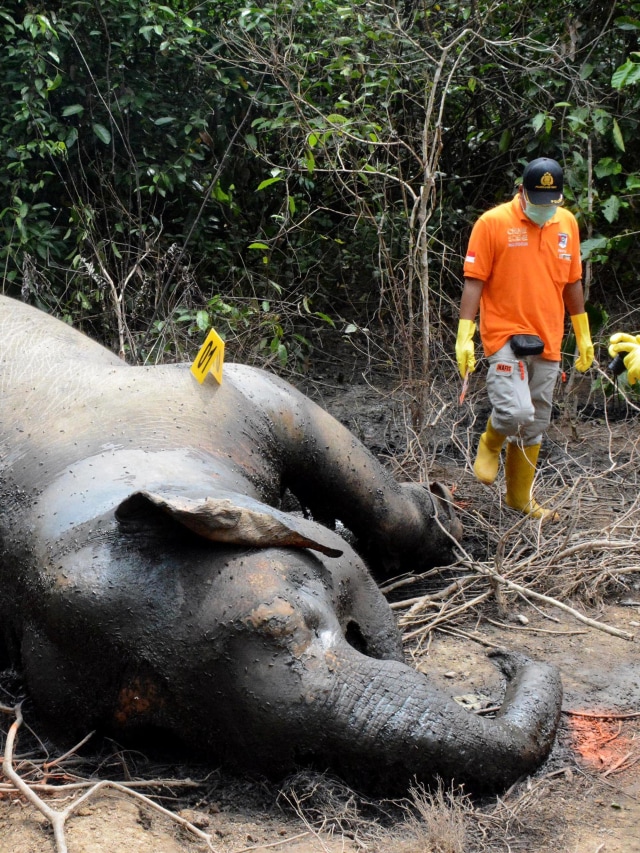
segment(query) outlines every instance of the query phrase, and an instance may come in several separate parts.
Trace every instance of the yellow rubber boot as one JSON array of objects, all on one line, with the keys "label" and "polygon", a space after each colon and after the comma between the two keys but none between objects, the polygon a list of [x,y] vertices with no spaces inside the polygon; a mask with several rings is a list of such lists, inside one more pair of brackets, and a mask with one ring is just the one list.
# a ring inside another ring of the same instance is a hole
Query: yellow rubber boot
[{"label": "yellow rubber boot", "polygon": [[473,467],[474,473],[477,479],[481,482],[488,485],[492,484],[495,480],[497,476],[499,465],[500,453],[506,436],[498,432],[494,428],[489,417],[486,430],[480,437],[475,461]]},{"label": "yellow rubber boot", "polygon": [[545,521],[558,521],[559,517],[555,511],[543,507],[537,503],[531,493],[541,444],[526,446],[522,446],[514,442],[508,442],[505,463],[506,494],[505,501],[508,506],[531,517]]}]

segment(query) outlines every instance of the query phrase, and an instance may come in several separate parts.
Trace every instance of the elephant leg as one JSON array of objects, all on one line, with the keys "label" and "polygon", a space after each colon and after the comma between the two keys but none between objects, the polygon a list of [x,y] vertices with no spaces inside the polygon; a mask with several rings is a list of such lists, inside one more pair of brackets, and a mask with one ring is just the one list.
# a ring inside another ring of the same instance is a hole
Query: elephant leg
[{"label": "elephant leg", "polygon": [[397,483],[392,475],[347,429],[320,407],[281,379],[242,365],[233,365],[231,373],[256,409],[267,414],[281,452],[283,469],[283,483],[315,517],[339,519],[357,536],[361,548],[374,558],[376,571],[383,578],[404,571],[418,571],[433,565],[441,565],[453,559],[456,541],[462,537],[462,527],[452,507],[452,496],[442,484],[422,485]]}]

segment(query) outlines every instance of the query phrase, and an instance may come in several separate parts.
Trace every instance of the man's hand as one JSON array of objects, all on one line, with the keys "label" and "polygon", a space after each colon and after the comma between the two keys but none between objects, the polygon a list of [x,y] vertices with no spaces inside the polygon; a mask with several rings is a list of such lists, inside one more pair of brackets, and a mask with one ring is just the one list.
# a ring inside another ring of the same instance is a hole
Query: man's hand
[{"label": "man's hand", "polygon": [[609,353],[612,358],[621,353],[627,353],[623,360],[627,373],[627,377],[630,385],[634,385],[636,381],[640,380],[640,335],[635,336],[625,333],[616,333],[610,339]]},{"label": "man's hand", "polygon": [[594,359],[594,347],[591,338],[587,312],[571,316],[571,319],[579,352],[579,356],[575,363],[576,369],[580,372],[585,372],[591,365]]},{"label": "man's hand", "polygon": [[458,326],[457,336],[455,349],[457,362],[460,373],[464,380],[468,372],[474,372],[475,368],[475,350],[473,338],[476,329],[476,325],[472,320],[464,319],[460,319]]}]

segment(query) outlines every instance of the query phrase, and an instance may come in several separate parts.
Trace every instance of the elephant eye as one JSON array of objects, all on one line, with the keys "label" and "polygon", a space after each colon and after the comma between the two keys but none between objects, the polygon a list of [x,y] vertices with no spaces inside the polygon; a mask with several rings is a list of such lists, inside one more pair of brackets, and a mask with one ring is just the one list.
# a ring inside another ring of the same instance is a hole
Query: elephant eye
[{"label": "elephant eye", "polygon": [[365,638],[357,622],[353,621],[349,621],[346,627],[345,634],[346,641],[356,650],[363,654],[368,654],[368,646]]}]

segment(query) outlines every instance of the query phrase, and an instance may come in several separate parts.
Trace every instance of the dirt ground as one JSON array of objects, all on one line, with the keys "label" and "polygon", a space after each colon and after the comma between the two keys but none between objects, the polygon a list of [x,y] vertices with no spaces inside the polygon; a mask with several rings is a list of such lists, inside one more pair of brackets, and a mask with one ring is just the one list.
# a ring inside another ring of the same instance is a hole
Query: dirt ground
[{"label": "dirt ground", "polygon": [[[563,714],[554,751],[540,772],[496,798],[474,802],[456,793],[415,791],[403,802],[374,802],[346,789],[336,779],[307,772],[276,785],[263,780],[230,778],[215,768],[152,764],[142,754],[121,752],[115,744],[103,744],[98,758],[64,759],[50,769],[50,782],[77,778],[171,780],[158,787],[137,788],[188,826],[124,791],[106,788],[95,793],[66,821],[65,836],[68,853],[194,853],[206,850],[228,853],[274,850],[283,853],[354,853],[358,851],[412,853],[473,853],[483,851],[512,851],[572,853],[632,853],[640,850],[640,544],[638,529],[640,419],[632,407],[612,414],[606,402],[588,397],[579,417],[565,417],[561,406],[545,444],[543,474],[536,487],[538,498],[561,494],[562,518],[557,526],[523,522],[501,504],[501,482],[489,488],[473,481],[469,458],[485,418],[479,384],[462,411],[454,395],[432,401],[429,449],[418,458],[402,444],[407,414],[370,383],[348,375],[340,382],[319,379],[310,391],[399,473],[420,471],[423,464],[452,487],[466,529],[461,563],[408,589],[405,598],[437,590],[478,567],[493,565],[505,577],[547,596],[549,601],[504,591],[420,634],[406,622],[407,654],[428,677],[470,707],[481,710],[499,703],[503,684],[485,653],[494,645],[516,649],[559,666],[564,684]],[[65,848],[54,837],[50,820],[5,782],[0,785],[0,851],[10,853],[61,853]],[[19,732],[15,761],[23,778],[31,778],[48,755],[26,725]],[[48,806],[61,811],[80,795],[70,791],[63,796],[41,795]],[[10,705],[13,685],[5,676],[0,701]],[[13,719],[5,713],[0,718],[3,740]],[[399,618],[407,618],[407,608],[395,604]],[[561,600],[575,610],[568,613],[554,603]],[[630,640],[609,632],[611,628],[628,633]],[[577,613],[596,621],[594,626],[579,620]]]}]

